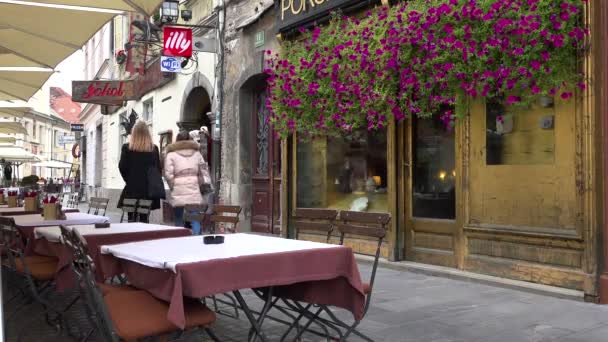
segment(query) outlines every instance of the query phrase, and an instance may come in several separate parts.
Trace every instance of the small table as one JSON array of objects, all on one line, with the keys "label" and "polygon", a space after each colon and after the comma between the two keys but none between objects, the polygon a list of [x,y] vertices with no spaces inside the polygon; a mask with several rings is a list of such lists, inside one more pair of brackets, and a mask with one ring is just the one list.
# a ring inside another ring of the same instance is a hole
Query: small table
[{"label": "small table", "polygon": [[[25,215],[40,214],[42,213],[42,209],[38,209],[37,211],[25,211],[25,207],[16,207],[10,208],[7,206],[0,206],[0,216],[8,216]],[[79,212],[79,210],[75,208],[63,208],[64,213],[75,213]]]},{"label": "small table", "polygon": [[[365,297],[358,269],[352,250],[348,247],[250,234],[231,234],[225,235],[225,243],[217,245],[203,245],[203,236],[196,236],[148,241],[101,247],[101,252],[119,259],[122,269],[133,286],[146,290],[158,298],[170,302],[168,319],[182,329],[185,325],[183,297],[200,298],[232,291],[261,340],[267,341],[261,329],[265,313],[256,319],[238,290],[266,288],[270,294],[275,293],[282,297],[310,303],[337,306],[351,311],[357,319],[362,319]],[[267,304],[273,299],[271,294],[266,300]]]},{"label": "small table", "polygon": [[33,252],[34,246],[34,229],[40,227],[49,227],[63,225],[93,225],[97,223],[104,223],[110,221],[109,217],[93,215],[85,213],[81,213],[66,213],[66,220],[45,220],[41,214],[15,215],[9,216],[14,219],[16,227],[23,237],[26,242],[26,248],[25,253],[30,256]]},{"label": "small table", "polygon": [[[101,282],[110,277],[121,274],[116,269],[120,267],[109,260],[105,262],[100,261],[104,257],[100,252],[100,246],[107,245],[166,238],[190,236],[191,230],[179,227],[140,223],[119,223],[113,224],[108,228],[96,228],[92,225],[67,226],[68,229],[78,230],[87,243],[89,254],[95,264],[100,266],[96,268],[96,279]],[[61,243],[61,231],[59,227],[46,227],[34,229],[35,242],[33,249],[37,254],[57,257],[59,260],[55,277],[57,289],[63,290],[73,287],[73,275],[69,266],[72,261],[72,253],[70,249]]]}]

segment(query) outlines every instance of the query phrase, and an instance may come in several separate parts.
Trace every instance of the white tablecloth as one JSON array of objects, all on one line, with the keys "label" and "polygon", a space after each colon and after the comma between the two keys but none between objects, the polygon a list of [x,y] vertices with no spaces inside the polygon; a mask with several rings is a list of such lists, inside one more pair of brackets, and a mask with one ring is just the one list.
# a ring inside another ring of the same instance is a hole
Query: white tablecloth
[{"label": "white tablecloth", "polygon": [[110,220],[108,217],[100,216],[84,213],[66,213],[66,220],[45,220],[41,214],[37,214],[14,216],[13,217],[17,226],[28,227],[46,227],[64,225],[88,225],[98,223],[109,222]]},{"label": "white tablecloth", "polygon": [[[128,233],[143,232],[167,230],[180,229],[184,229],[180,227],[140,223],[118,223],[116,224],[111,224],[110,228],[96,228],[92,225],[68,226],[68,229],[75,229],[83,235],[98,235],[113,234]],[[34,232],[36,239],[44,238],[49,241],[56,242],[60,241],[61,231],[58,226],[56,227],[47,227],[40,229],[35,229]]]},{"label": "white tablecloth", "polygon": [[340,247],[335,245],[267,236],[240,233],[225,235],[225,243],[216,245],[204,245],[202,236],[196,236],[145,241],[100,247],[102,254],[111,254],[119,258],[128,260],[155,268],[166,268],[175,271],[177,264],[188,263],[255,255],[297,251],[301,250]]}]

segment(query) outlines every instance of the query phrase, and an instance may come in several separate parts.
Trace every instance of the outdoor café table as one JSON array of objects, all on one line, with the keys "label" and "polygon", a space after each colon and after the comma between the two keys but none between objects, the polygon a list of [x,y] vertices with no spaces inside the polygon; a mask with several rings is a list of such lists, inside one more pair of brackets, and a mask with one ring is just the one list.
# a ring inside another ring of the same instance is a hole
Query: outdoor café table
[{"label": "outdoor caf\u00e9 table", "polygon": [[[264,313],[256,320],[240,293],[241,289],[264,289],[281,297],[316,304],[322,304],[340,307],[349,310],[356,319],[361,319],[364,307],[364,292],[358,268],[352,250],[348,247],[250,234],[228,234],[223,244],[203,244],[203,236],[196,236],[148,241],[100,247],[102,252],[120,259],[122,269],[133,286],[146,290],[158,298],[169,302],[168,319],[181,329],[185,326],[184,297],[201,298],[232,291],[261,340],[266,341],[259,324],[263,319]],[[272,299],[270,294],[266,300],[266,308]]]},{"label": "outdoor caf\u00e9 table", "polygon": [[[42,213],[42,209],[40,209],[36,211],[25,211],[25,207],[12,207],[14,208],[4,207],[0,206],[0,216],[8,216],[25,215],[40,214]],[[72,213],[79,212],[79,210],[75,208],[65,208],[62,210],[66,213]]]},{"label": "outdoor caf\u00e9 table", "polygon": [[[66,228],[78,230],[87,243],[89,254],[96,265],[100,265],[96,269],[96,279],[101,282],[108,278],[121,274],[116,272],[111,262],[101,263],[100,246],[105,245],[117,244],[140,241],[176,237],[188,236],[192,234],[191,230],[179,227],[140,223],[116,223],[107,228],[96,228],[92,225],[69,226]],[[72,287],[74,283],[73,273],[69,267],[72,260],[72,253],[68,247],[61,243],[61,228],[57,227],[36,228],[34,232],[35,237],[34,252],[38,254],[57,257],[59,261],[55,277],[57,289],[61,291]],[[106,270],[101,266],[106,265]]]},{"label": "outdoor caf\u00e9 table", "polygon": [[90,225],[98,223],[104,223],[110,221],[108,217],[100,216],[84,213],[66,213],[66,220],[45,220],[41,214],[19,215],[9,216],[14,219],[16,227],[20,232],[27,243],[25,253],[28,255],[32,255],[34,248],[34,229],[41,227],[49,227],[63,225]]}]

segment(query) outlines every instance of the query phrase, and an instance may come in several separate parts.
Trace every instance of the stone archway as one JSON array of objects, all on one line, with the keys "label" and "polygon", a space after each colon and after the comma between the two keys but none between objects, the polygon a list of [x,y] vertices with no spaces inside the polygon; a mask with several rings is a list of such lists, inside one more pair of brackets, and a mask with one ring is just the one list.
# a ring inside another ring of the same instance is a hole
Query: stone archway
[{"label": "stone archway", "polygon": [[180,115],[178,123],[177,123],[180,129],[196,129],[200,128],[200,124],[198,127],[192,125],[200,123],[204,120],[202,119],[201,114],[207,118],[207,113],[211,111],[211,103],[212,105],[214,91],[211,83],[206,76],[199,72],[195,72],[192,76],[185,88],[183,92],[182,101],[180,109]]}]

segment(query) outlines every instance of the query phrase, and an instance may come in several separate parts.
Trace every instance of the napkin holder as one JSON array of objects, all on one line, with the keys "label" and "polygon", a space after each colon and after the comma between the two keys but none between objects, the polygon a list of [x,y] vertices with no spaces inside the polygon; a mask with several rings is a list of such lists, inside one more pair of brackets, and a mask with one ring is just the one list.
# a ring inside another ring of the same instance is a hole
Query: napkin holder
[{"label": "napkin holder", "polygon": [[36,197],[26,197],[24,200],[24,211],[29,212],[35,212],[38,210],[37,199]]},{"label": "napkin holder", "polygon": [[104,222],[106,223],[97,223],[94,225],[96,229],[109,228],[110,228],[110,223],[108,222]]},{"label": "napkin holder", "polygon": [[44,203],[43,206],[43,214],[44,220],[57,220],[58,218],[58,214],[57,216],[58,210],[58,204],[56,203]]},{"label": "napkin holder", "polygon": [[9,209],[10,208],[16,208],[18,205],[18,197],[16,196],[8,196],[8,200],[7,200]]},{"label": "napkin holder", "polygon": [[205,244],[223,244],[224,242],[224,236],[218,235],[208,235],[203,238],[204,245]]}]

